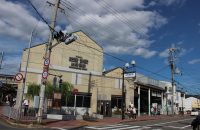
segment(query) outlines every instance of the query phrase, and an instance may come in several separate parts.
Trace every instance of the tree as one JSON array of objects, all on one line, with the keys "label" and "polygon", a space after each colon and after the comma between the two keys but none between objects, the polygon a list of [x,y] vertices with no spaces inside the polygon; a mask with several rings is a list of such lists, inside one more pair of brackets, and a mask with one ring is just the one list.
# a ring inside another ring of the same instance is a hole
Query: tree
[{"label": "tree", "polygon": [[40,86],[34,83],[32,83],[28,85],[28,87],[27,96],[33,98],[35,96],[39,96],[40,88]]}]

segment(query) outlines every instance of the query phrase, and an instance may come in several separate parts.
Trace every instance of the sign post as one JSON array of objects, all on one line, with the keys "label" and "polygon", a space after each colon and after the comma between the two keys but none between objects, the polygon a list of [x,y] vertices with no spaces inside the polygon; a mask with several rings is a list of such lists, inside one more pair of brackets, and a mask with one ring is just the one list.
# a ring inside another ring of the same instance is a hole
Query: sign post
[{"label": "sign post", "polygon": [[74,97],[75,95],[74,106],[74,116],[76,116],[76,96],[78,92],[78,89],[74,89],[73,92]]}]

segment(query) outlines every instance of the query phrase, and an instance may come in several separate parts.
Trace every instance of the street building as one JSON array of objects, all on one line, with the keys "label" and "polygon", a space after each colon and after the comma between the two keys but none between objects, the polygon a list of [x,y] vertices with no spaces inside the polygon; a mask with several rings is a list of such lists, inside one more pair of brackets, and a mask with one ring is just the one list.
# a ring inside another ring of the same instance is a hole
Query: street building
[{"label": "street building", "polygon": [[[82,31],[78,31],[73,33],[78,36],[77,40],[68,45],[61,43],[52,49],[51,56],[50,60],[48,61],[50,64],[49,71],[49,75],[43,75],[44,55],[45,55],[46,43],[41,44],[34,46],[30,48],[30,57],[28,65],[27,72],[26,86],[32,83],[41,84],[41,79],[48,77],[48,81],[53,84],[53,80],[55,80],[55,76],[58,83],[60,78],[64,81],[73,85],[74,88],[78,90],[76,97],[76,113],[79,115],[83,115],[87,112],[90,114],[95,113],[110,117],[116,115],[121,115],[122,98],[123,74],[123,67],[117,67],[113,69],[107,71],[103,71],[103,60],[104,62],[103,56],[104,52],[102,47],[100,46],[92,39]],[[137,108],[137,112],[139,116],[142,114],[150,115],[152,113],[150,111],[151,107],[156,107],[156,114],[163,114],[164,108],[164,99],[166,102],[165,91],[165,85],[161,81],[150,78],[136,72],[136,77],[124,77],[124,83],[126,95],[125,94],[126,109],[131,103]],[[45,99],[46,104],[47,108],[54,108],[59,106],[64,112],[68,114],[72,114],[74,110],[74,104],[75,96],[71,95],[69,99],[63,98],[62,96],[58,97],[60,99],[60,103],[56,104],[54,99]],[[27,59],[28,49],[24,49],[21,62],[20,73],[24,74],[25,70],[26,61]],[[22,84],[18,84],[18,98],[20,97],[22,90]],[[56,44],[54,40],[52,45]]]}]

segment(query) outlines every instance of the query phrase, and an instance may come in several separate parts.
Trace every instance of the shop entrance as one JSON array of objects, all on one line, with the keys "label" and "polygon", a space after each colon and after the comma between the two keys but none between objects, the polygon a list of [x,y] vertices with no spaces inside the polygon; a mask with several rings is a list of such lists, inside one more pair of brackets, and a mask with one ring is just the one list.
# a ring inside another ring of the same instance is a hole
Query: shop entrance
[{"label": "shop entrance", "polygon": [[105,116],[103,117],[111,117],[112,114],[111,109],[111,101],[107,100],[98,100],[97,105],[97,113],[103,115]]}]

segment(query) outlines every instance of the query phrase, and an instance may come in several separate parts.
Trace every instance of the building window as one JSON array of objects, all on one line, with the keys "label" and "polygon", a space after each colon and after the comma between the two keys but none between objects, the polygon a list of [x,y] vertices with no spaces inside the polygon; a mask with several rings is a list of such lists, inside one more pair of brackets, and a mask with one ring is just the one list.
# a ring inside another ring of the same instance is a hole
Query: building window
[{"label": "building window", "polygon": [[[90,108],[91,96],[91,94],[85,93],[78,93],[76,97],[76,107],[85,107]],[[74,103],[75,97],[73,94],[72,96],[70,96],[68,100],[67,101],[67,102],[63,100],[62,103],[62,107],[64,105],[70,107],[74,107]]]},{"label": "building window", "polygon": [[118,88],[122,89],[122,79],[115,79],[115,88]]},{"label": "building window", "polygon": [[80,85],[82,81],[82,74],[72,73],[72,78],[71,83],[74,85]]},{"label": "building window", "polygon": [[122,98],[121,96],[112,96],[111,99],[111,108],[116,108],[114,107],[121,108]]}]

